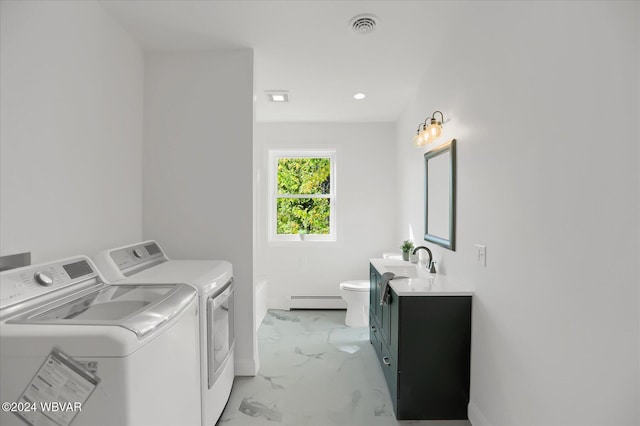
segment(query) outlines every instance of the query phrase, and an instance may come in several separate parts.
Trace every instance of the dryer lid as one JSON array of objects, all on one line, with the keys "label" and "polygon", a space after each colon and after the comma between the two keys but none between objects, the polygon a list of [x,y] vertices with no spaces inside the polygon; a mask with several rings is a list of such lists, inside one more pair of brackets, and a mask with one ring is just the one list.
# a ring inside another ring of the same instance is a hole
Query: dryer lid
[{"label": "dryer lid", "polygon": [[140,338],[151,332],[178,315],[195,299],[196,292],[193,288],[185,284],[173,284],[151,285],[108,285],[99,290],[85,293],[70,300],[66,299],[52,307],[48,306],[27,313],[7,322],[17,324],[91,325],[106,326],[120,326],[133,332]]},{"label": "dryer lid", "polygon": [[207,295],[220,290],[226,285],[233,275],[233,269],[231,263],[223,260],[170,260],[170,261],[160,264],[152,268],[141,271],[123,280],[118,283],[140,283],[144,282],[153,283],[172,283],[179,282],[188,284],[194,286],[198,291],[200,295]]},{"label": "dryer lid", "polygon": [[230,262],[222,260],[170,260],[157,242],[151,240],[141,243],[107,250],[97,254],[94,258],[97,267],[108,282],[117,283],[186,283],[196,287],[201,295],[208,295],[222,288],[233,277],[233,268]]}]

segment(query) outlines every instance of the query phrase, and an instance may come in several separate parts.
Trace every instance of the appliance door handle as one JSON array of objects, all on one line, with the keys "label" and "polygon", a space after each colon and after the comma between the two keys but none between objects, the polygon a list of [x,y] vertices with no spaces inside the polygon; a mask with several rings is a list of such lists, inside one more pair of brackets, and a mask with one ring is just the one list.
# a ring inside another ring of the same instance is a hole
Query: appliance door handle
[{"label": "appliance door handle", "polygon": [[209,390],[213,384],[215,375],[214,366],[214,350],[213,346],[214,342],[214,327],[213,321],[215,308],[214,303],[214,299],[210,297],[207,299],[206,314],[207,343],[207,361],[208,383]]},{"label": "appliance door handle", "polygon": [[213,300],[214,302],[214,309],[226,302],[233,292],[234,290],[232,286],[231,285],[233,281],[233,279],[232,279],[227,282],[223,288],[225,288],[225,290],[218,294],[209,298],[209,300]]},{"label": "appliance door handle", "polygon": [[[210,390],[219,375],[221,366],[225,365],[226,361],[231,355],[235,341],[233,296],[234,292],[233,283],[233,277],[223,287],[223,291],[207,298],[207,360],[208,386]],[[216,326],[215,321],[215,312],[219,309],[223,311],[227,311],[227,323],[229,338],[230,338],[228,351],[224,360],[217,366],[218,370],[216,372],[216,356],[214,347]]]}]

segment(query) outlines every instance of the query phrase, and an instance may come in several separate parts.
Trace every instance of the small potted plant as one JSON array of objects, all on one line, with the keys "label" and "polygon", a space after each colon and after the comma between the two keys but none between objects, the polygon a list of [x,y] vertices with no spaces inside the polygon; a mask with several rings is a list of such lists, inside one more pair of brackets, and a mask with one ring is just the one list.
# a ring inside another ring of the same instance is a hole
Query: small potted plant
[{"label": "small potted plant", "polygon": [[298,234],[301,241],[304,241],[305,239],[305,237],[308,233],[307,229],[303,228],[301,228],[298,230]]},{"label": "small potted plant", "polygon": [[405,240],[402,245],[401,247],[403,260],[408,261],[409,261],[409,256],[411,252],[414,248],[414,243],[408,240]]}]

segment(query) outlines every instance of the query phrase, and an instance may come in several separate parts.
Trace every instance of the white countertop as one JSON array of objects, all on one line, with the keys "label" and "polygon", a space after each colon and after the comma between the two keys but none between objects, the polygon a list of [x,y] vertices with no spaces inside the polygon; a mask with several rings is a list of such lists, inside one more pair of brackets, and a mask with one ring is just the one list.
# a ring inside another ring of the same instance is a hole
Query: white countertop
[{"label": "white countertop", "polygon": [[390,284],[392,288],[399,296],[472,296],[473,292],[467,287],[440,274],[431,274],[426,270],[424,261],[416,264],[405,261],[393,259],[373,258],[369,261],[381,275],[386,272],[392,272],[399,276],[411,275],[406,278],[391,279]]}]

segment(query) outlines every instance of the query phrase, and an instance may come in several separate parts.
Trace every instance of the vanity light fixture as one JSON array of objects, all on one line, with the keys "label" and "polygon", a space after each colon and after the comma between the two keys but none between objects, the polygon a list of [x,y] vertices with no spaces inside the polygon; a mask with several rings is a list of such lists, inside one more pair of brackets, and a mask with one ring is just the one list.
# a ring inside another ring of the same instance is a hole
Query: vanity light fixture
[{"label": "vanity light fixture", "polygon": [[[435,111],[431,117],[427,117],[424,122],[420,124],[413,139],[414,146],[421,147],[431,143],[441,135],[444,119],[442,111]],[[440,122],[436,118],[436,114],[440,114]]]}]

